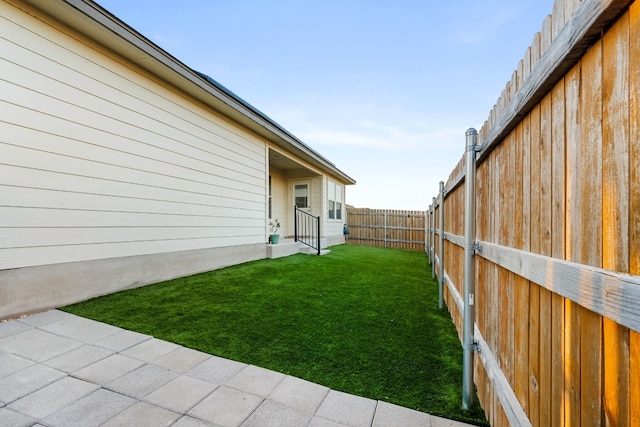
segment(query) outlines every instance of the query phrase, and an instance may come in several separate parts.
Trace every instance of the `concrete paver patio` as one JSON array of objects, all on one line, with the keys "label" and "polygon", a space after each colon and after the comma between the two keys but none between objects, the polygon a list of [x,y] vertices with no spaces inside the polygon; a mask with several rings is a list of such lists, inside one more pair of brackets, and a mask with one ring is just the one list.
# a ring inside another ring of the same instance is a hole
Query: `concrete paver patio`
[{"label": "concrete paver patio", "polygon": [[383,402],[351,395],[300,379],[269,370],[203,353],[145,335],[83,318],[57,310],[0,323],[0,426],[140,426],[289,427],[392,427],[461,427],[465,424]]}]

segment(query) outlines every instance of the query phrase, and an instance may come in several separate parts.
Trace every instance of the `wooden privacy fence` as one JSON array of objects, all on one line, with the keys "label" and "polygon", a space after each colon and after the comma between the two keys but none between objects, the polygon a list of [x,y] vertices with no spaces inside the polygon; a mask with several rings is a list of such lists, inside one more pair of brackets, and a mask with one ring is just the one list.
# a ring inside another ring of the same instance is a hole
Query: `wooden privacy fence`
[{"label": "wooden privacy fence", "polygon": [[347,207],[347,223],[350,233],[347,237],[347,243],[352,244],[370,246],[396,248],[414,250],[425,250],[425,211],[385,210]]},{"label": "wooden privacy fence", "polygon": [[[473,186],[466,181],[468,170],[463,158],[427,212],[427,251],[443,288],[443,297],[464,342],[465,306],[469,307],[473,345],[463,348],[474,355],[474,380],[481,403],[492,426],[515,425],[554,426],[573,425],[640,426],[640,115],[640,5],[639,1],[558,0],[539,32],[477,137],[480,146],[470,148],[475,177]],[[465,254],[471,256],[470,275],[465,277]],[[465,239],[465,230],[476,228],[470,240]],[[475,205],[475,215],[465,224],[465,215],[472,212]],[[474,186],[476,190],[467,200],[466,192]]]}]

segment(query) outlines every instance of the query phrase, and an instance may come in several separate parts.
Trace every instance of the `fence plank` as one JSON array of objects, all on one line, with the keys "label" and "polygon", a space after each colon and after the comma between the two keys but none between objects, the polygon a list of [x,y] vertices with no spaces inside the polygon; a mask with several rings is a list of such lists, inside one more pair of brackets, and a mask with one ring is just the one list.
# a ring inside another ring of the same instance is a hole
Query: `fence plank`
[{"label": "fence plank", "polygon": [[563,0],[556,0],[554,3],[552,13],[552,40],[556,39],[561,31],[564,27],[566,20],[564,13],[564,4]]},{"label": "fence plank", "polygon": [[[572,179],[572,189],[574,193],[573,207],[571,215],[572,231],[572,250],[570,254],[570,260],[597,267],[602,267],[602,251],[603,237],[602,222],[592,220],[602,217],[603,210],[602,189],[602,144],[602,79],[603,75],[602,64],[602,49],[599,41],[583,57],[581,65],[581,82],[589,82],[580,85],[579,115],[580,127],[577,131],[576,140],[572,140],[572,157],[568,160],[575,164],[573,170],[576,175]],[[587,147],[584,143],[584,137],[590,141]],[[592,236],[586,240],[584,236]]]},{"label": "fence plank", "polygon": [[552,343],[552,294],[549,290],[539,287],[539,331],[540,335],[539,346],[539,365],[538,370],[539,374],[538,378],[539,394],[539,420],[538,425],[554,425],[551,421],[552,403],[551,399],[552,385]]},{"label": "fence plank", "polygon": [[566,145],[566,182],[567,194],[566,204],[567,208],[566,233],[566,255],[568,260],[575,261],[579,258],[578,250],[580,242],[580,225],[581,221],[579,185],[580,177],[580,165],[578,161],[582,145],[579,122],[579,103],[580,63],[565,77],[565,87],[566,119],[565,123]]},{"label": "fence plank", "polygon": [[[498,354],[499,336],[497,329],[499,321],[498,312],[495,308],[499,306],[498,297],[496,286],[498,282],[498,266],[492,263],[487,263],[487,267],[486,282],[484,287],[485,291],[485,300],[483,309],[486,325],[484,330],[487,342],[494,354]],[[495,156],[488,162],[490,166],[487,170],[491,177],[489,189],[489,206],[491,210],[489,234],[492,242],[499,238],[499,224],[501,220],[501,215],[498,206],[501,206],[502,191],[501,186],[501,176],[500,165],[502,164],[503,148],[501,147],[496,150]],[[487,385],[490,390],[490,382]]]},{"label": "fence plank", "polygon": [[554,88],[552,92],[552,127],[551,140],[552,181],[551,186],[552,202],[551,221],[553,229],[551,235],[551,246],[552,256],[561,259],[566,259],[565,246],[566,199],[565,182],[565,144],[565,91],[564,78]]},{"label": "fence plank", "polygon": [[532,125],[531,123],[532,117],[528,116],[523,121],[523,129],[522,138],[523,142],[522,149],[522,171],[520,172],[522,177],[522,242],[521,249],[526,250],[530,250],[531,244],[531,179],[532,172],[531,165],[531,131]]},{"label": "fence plank", "polygon": [[506,324],[507,343],[506,348],[507,353],[506,356],[510,369],[507,370],[506,375],[512,385],[515,383],[515,325],[516,320],[515,315],[515,279],[516,275],[503,268],[502,271],[507,271],[507,289],[508,287],[507,296],[507,317],[508,321]]},{"label": "fence plank", "polygon": [[[552,226],[551,241],[551,256],[560,259],[565,259],[565,199],[565,137],[564,133],[565,113],[565,91],[564,78],[559,81],[551,92],[552,102],[551,158],[552,168],[552,174],[551,191],[552,195],[551,210],[551,222]],[[553,293],[551,303],[552,334],[551,339],[551,379],[553,383],[551,390],[550,398],[553,403],[550,414],[551,418],[549,425],[560,425],[564,419],[564,379],[565,375],[564,342],[564,298],[556,293]],[[556,19],[554,14],[551,19]]]},{"label": "fence plank", "polygon": [[523,213],[522,172],[523,164],[522,160],[523,156],[523,146],[522,141],[523,125],[519,123],[514,132],[515,138],[514,143],[515,153],[514,176],[513,182],[514,202],[514,225],[514,247],[522,249],[523,244]]},{"label": "fence plank", "polygon": [[[628,240],[629,230],[628,215],[620,214],[628,209],[629,160],[629,52],[627,48],[629,41],[629,21],[627,13],[603,36],[603,141],[603,232],[607,237],[603,243],[603,267],[624,272],[629,272],[629,247]],[[605,419],[611,425],[629,425],[629,339],[629,330],[608,319],[604,320],[604,338],[607,343],[604,349],[604,376],[605,390],[604,399]]]},{"label": "fence plank", "polygon": [[539,235],[539,249],[538,253],[545,255],[551,255],[552,217],[552,157],[551,148],[552,110],[552,98],[551,93],[543,99],[541,104],[540,131],[539,148],[540,152],[539,185],[539,201],[537,227],[537,232]]},{"label": "fence plank", "polygon": [[564,396],[564,412],[565,418],[562,424],[570,426],[577,426],[581,424],[580,409],[580,382],[581,378],[580,363],[580,306],[569,299],[565,299],[564,339],[565,359]]},{"label": "fence plank", "polygon": [[[553,227],[552,220],[552,154],[551,150],[552,130],[552,96],[550,92],[542,101],[540,105],[540,137],[538,142],[540,153],[540,166],[538,219],[536,228],[539,239],[539,254],[551,256],[551,239]],[[552,347],[551,349],[552,335],[551,303],[552,301],[551,292],[545,288],[539,287],[539,331],[540,335],[539,348],[539,374],[538,378],[539,384],[539,425],[552,425],[550,418],[551,414],[552,373],[551,369]]]},{"label": "fence plank", "polygon": [[629,376],[630,380],[629,387],[629,392],[630,408],[629,415],[631,420],[640,420],[640,332],[631,331],[629,341],[630,342],[629,349]]},{"label": "fence plank", "polygon": [[[501,335],[500,344],[501,351],[499,359],[503,367],[503,371],[510,383],[514,385],[514,324],[515,320],[514,307],[514,274],[500,267],[498,280],[500,287],[499,291],[501,299],[500,309],[501,313],[499,326]],[[513,184],[514,166],[516,154],[513,142],[515,136],[511,135],[507,138],[508,143],[505,148],[504,162],[499,165],[503,177],[502,184],[504,195],[503,200],[501,201],[504,213],[501,217],[499,235],[503,237],[504,245],[513,246],[515,241],[515,234],[512,222],[515,210],[515,189]]]},{"label": "fence plank", "polygon": [[528,396],[529,383],[528,354],[529,322],[529,284],[527,280],[520,276],[516,276],[514,282],[514,291],[515,299],[514,316],[515,320],[514,333],[515,372],[514,385],[514,390],[525,412],[529,413]]},{"label": "fence plank", "polygon": [[[477,302],[475,312],[475,321],[484,332],[486,329],[486,321],[485,317],[487,300],[484,297],[486,293],[485,288],[489,282],[487,262],[480,262],[476,264],[476,281],[475,292]],[[488,161],[478,167],[476,171],[476,215],[480,212],[488,212],[490,208],[489,194],[491,194],[491,188],[487,188],[489,182],[487,176],[492,174],[491,168],[492,162]],[[476,235],[490,237],[490,232],[492,215],[478,215],[476,221]],[[486,397],[484,387],[478,389],[480,398],[484,406]]]},{"label": "fence plank", "polygon": [[[631,145],[629,166],[630,170],[629,213],[629,246],[630,250],[629,261],[629,272],[636,275],[640,275],[640,144],[636,143],[640,140],[640,55],[636,54],[640,51],[640,2],[636,2],[629,8],[629,68],[630,72],[629,79],[629,91],[630,95],[629,108],[630,141],[635,141]],[[629,403],[630,407],[629,414],[630,420],[640,420],[640,332],[631,331],[629,339],[629,376],[630,380],[629,387]]]},{"label": "fence plank", "polygon": [[540,305],[540,287],[529,281],[529,340],[528,344],[529,350],[529,408],[528,413],[533,425],[540,425],[540,390],[539,386],[540,378],[539,368],[540,346],[540,325],[539,321]]},{"label": "fence plank", "polygon": [[[540,106],[536,105],[530,113],[530,134],[528,151],[529,166],[525,165],[524,175],[529,177],[529,189],[524,189],[525,194],[529,194],[529,208],[525,204],[524,209],[529,212],[529,250],[535,253],[540,253],[541,247],[540,229],[541,195],[541,172],[540,127]],[[529,417],[533,425],[539,425],[540,409],[540,392],[539,388],[540,376],[539,370],[540,348],[540,325],[539,321],[540,307],[540,287],[534,283],[530,282],[529,287],[529,356],[529,373],[528,385],[529,391]]]},{"label": "fence plank", "polygon": [[629,113],[630,141],[633,141],[630,148],[629,166],[630,174],[629,209],[630,214],[629,221],[629,250],[630,273],[640,275],[640,144],[636,143],[640,140],[640,53],[640,6],[640,2],[635,2],[629,9],[629,49],[630,53],[629,62],[630,73],[629,78]]},{"label": "fence plank", "polygon": [[564,385],[564,380],[566,376],[566,369],[567,365],[565,355],[566,354],[565,347],[565,298],[555,293],[552,296],[552,309],[551,313],[552,321],[552,338],[551,342],[552,360],[551,372],[554,383],[551,394],[552,403],[551,420],[549,425],[556,426],[562,425],[565,418]]},{"label": "fence plank", "polygon": [[580,381],[581,387],[579,399],[581,403],[580,408],[582,422],[586,424],[591,420],[595,420],[599,419],[601,415],[602,377],[602,353],[601,355],[603,329],[601,316],[580,306],[580,346],[578,350],[580,353],[580,373],[581,377]]},{"label": "fence plank", "polygon": [[499,310],[494,310],[499,318],[499,324],[501,336],[499,341],[500,346],[496,354],[505,377],[512,380],[513,360],[512,362],[514,320],[513,315],[513,290],[512,286],[513,282],[509,280],[510,274],[507,269],[500,268],[499,271],[497,293],[499,297]]},{"label": "fence plank", "polygon": [[[602,267],[602,222],[592,220],[602,216],[601,167],[602,157],[600,148],[602,144],[602,48],[600,42],[596,42],[585,54],[581,62],[580,111],[580,135],[590,141],[589,147],[585,149],[583,141],[576,151],[576,162],[579,174],[573,182],[578,199],[574,201],[577,210],[571,217],[575,221],[573,233],[574,251],[571,256],[573,261],[597,267]],[[580,359],[581,371],[580,410],[583,421],[599,419],[601,415],[602,377],[602,317],[592,311],[581,309],[580,314],[581,338]],[[591,236],[588,240],[583,236]]]},{"label": "fence plank", "polygon": [[[566,125],[565,123],[567,175],[566,179],[567,193],[567,257],[573,261],[578,257],[576,253],[580,243],[580,202],[579,185],[580,175],[579,164],[576,160],[581,149],[580,118],[579,114],[580,98],[580,78],[581,64],[577,64],[566,74],[565,81]],[[580,343],[580,311],[575,302],[568,299],[565,303],[565,361],[568,365],[566,373],[564,402],[565,406],[565,418],[564,423],[570,425],[580,425],[580,357],[579,353]]]}]

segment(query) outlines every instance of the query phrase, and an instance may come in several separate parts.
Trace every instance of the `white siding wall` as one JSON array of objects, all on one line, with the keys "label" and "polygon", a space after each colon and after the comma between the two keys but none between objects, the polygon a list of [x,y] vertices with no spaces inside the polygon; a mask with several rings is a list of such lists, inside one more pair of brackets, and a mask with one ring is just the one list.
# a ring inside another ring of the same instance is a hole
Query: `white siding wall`
[{"label": "white siding wall", "polygon": [[[271,171],[272,199],[272,219],[278,219],[281,225],[279,232],[280,235],[288,234],[288,225],[289,209],[287,209],[288,194],[287,191],[288,181],[283,172],[278,169],[272,168]],[[271,234],[268,229],[268,234]]]},{"label": "white siding wall", "polygon": [[312,214],[316,216],[323,216],[323,179],[321,175],[317,177],[311,178],[310,199],[310,203]]},{"label": "white siding wall", "polygon": [[258,243],[264,243],[266,151],[263,142],[141,73],[132,65],[118,60],[78,37],[74,38],[0,0],[0,219],[0,270],[48,264]]}]

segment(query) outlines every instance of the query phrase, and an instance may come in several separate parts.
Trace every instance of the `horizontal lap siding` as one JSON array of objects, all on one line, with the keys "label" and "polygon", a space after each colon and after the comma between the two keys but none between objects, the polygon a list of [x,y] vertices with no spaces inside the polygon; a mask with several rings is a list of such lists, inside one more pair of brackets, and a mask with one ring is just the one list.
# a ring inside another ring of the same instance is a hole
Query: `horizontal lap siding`
[{"label": "horizontal lap siding", "polygon": [[280,234],[290,234],[294,227],[288,223],[293,221],[288,219],[293,217],[293,207],[289,208],[288,197],[288,192],[289,182],[283,171],[275,169],[270,170],[271,186],[272,215],[270,219],[278,220],[283,228],[279,230]]},{"label": "horizontal lap siding", "polygon": [[265,143],[197,103],[164,86],[159,81],[73,34],[64,32],[5,3],[0,3],[0,144],[0,269],[136,255],[257,243],[264,241],[265,195]]}]

